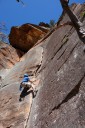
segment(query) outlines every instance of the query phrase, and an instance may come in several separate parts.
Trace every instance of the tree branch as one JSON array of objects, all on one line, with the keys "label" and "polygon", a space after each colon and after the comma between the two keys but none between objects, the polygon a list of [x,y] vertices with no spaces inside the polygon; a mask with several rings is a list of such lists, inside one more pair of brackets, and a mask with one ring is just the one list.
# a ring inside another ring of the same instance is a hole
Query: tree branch
[{"label": "tree branch", "polygon": [[15,1],[20,2],[24,5],[24,2],[21,0],[17,0]]},{"label": "tree branch", "polygon": [[75,28],[77,32],[79,37],[84,44],[85,42],[85,29],[81,27],[83,26],[82,22],[80,22],[80,21],[77,17],[71,10],[68,5],[69,1],[70,0],[60,0],[63,10],[66,12],[71,20],[71,21],[73,24],[73,25]]}]

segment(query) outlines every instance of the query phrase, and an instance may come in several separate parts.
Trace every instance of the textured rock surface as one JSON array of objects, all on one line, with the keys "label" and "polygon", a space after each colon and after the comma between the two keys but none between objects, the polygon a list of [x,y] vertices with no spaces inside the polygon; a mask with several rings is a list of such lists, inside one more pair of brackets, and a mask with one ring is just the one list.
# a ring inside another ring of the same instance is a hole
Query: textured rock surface
[{"label": "textured rock surface", "polygon": [[[84,45],[80,40],[74,28],[69,26],[67,26],[59,29],[53,33],[49,39],[45,41],[44,46],[44,51],[41,69],[38,72],[42,74],[42,79],[40,83],[42,85],[32,105],[30,116],[28,123],[27,128],[84,128],[85,126],[85,53],[83,49]],[[78,6],[75,6],[74,12],[79,15],[81,11],[82,10],[83,10],[81,5],[76,5]],[[65,14],[64,16],[60,22],[60,23],[65,22],[66,22],[70,19]],[[45,46],[46,42],[47,44],[45,48]]]},{"label": "textured rock surface", "polygon": [[[2,127],[3,128],[26,128],[27,122],[29,117],[32,101],[32,93],[29,91],[25,98],[22,102],[19,102],[19,97],[21,92],[19,92],[19,86],[24,73],[28,73],[30,77],[30,79],[34,81],[35,85],[34,86],[38,85],[39,77],[41,76],[36,76],[36,74],[41,64],[42,58],[43,48],[41,46],[37,46],[37,47],[32,49],[25,55],[23,60],[20,61],[22,62],[17,63],[13,68],[12,67],[6,76],[2,79],[0,94],[0,124],[0,128]],[[23,96],[24,98],[24,95]]]},{"label": "textured rock surface", "polygon": [[30,24],[25,24],[19,27],[12,27],[11,31],[9,35],[9,40],[11,45],[14,47],[26,52],[40,39],[48,32],[48,29],[46,28],[40,27],[36,25]]},{"label": "textured rock surface", "polygon": [[[60,28],[54,32],[46,39],[40,44],[34,47],[27,53],[21,58],[20,62],[15,65],[8,73],[1,82],[2,83],[2,87],[0,91],[0,128],[84,128],[85,126],[85,58],[84,45],[80,40],[74,28],[70,25]],[[27,72],[30,76],[30,78],[34,81],[35,85],[34,85],[38,90],[36,97],[32,100],[32,94],[26,95],[24,100],[21,102],[18,101],[20,93],[18,90],[20,82],[22,78],[24,73],[26,73]],[[81,5],[79,4],[78,6],[74,5],[73,8],[74,12],[80,17],[85,5]],[[60,24],[69,20],[68,15],[64,14],[59,23]],[[84,26],[85,28],[85,20],[83,17]]]},{"label": "textured rock surface", "polygon": [[21,56],[22,56],[22,52],[21,52],[18,50],[17,50],[11,46],[9,46],[9,45],[2,42],[0,42],[0,70],[3,69],[11,68],[14,64],[15,66],[15,63],[19,61]]}]

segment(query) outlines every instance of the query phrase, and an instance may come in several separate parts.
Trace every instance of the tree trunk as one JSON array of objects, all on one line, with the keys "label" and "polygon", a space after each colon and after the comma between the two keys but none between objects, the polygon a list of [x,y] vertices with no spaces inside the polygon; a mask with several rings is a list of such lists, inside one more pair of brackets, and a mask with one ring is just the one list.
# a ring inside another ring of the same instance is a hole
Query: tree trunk
[{"label": "tree trunk", "polygon": [[82,28],[83,25],[77,17],[71,10],[68,5],[68,2],[70,1],[66,0],[60,0],[63,10],[66,12],[71,20],[71,21],[73,24],[73,25],[75,28],[77,32],[79,37],[84,44],[85,42],[85,29]]}]

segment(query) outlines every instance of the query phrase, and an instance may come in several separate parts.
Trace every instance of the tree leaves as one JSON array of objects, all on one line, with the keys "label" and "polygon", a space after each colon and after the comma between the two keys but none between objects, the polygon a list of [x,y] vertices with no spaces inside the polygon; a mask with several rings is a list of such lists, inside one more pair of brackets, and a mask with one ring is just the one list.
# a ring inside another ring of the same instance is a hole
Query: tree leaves
[{"label": "tree leaves", "polygon": [[20,0],[15,0],[18,2],[20,2]]},{"label": "tree leaves", "polygon": [[20,2],[24,5],[25,5],[23,1],[21,0],[17,0],[15,1]]}]

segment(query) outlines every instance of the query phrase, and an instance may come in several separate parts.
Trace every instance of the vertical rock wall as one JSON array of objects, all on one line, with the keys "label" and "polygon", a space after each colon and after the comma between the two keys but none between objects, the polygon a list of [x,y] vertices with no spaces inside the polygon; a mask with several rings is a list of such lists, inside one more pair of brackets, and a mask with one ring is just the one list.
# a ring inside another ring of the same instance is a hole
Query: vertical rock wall
[{"label": "vertical rock wall", "polygon": [[[45,43],[46,45],[47,46],[43,45],[44,49],[43,59],[41,68],[38,72],[42,74],[41,80],[39,84],[42,85],[38,92],[38,93],[32,105],[32,107],[30,117],[28,123],[27,128],[84,128],[85,126],[85,108],[85,59],[84,44],[81,42],[74,28],[70,26],[66,26],[59,29],[54,32],[43,44]],[[84,9],[85,5],[80,5],[75,6],[74,11],[78,16],[79,17],[81,17],[81,14]],[[65,14],[60,23],[67,22],[69,19],[66,14]],[[85,23],[84,26],[85,28]]]},{"label": "vertical rock wall", "polygon": [[[2,87],[0,91],[0,128],[84,128],[85,126],[85,58],[84,45],[80,40],[74,28],[70,25],[60,28],[55,31],[46,39],[40,44],[34,47],[25,54],[17,64],[12,67],[8,73],[7,75],[6,73],[2,82]],[[32,93],[29,92],[23,96],[23,101],[19,103],[19,97],[21,92],[19,92],[19,86],[24,74],[24,73],[28,73],[30,77],[30,79],[34,81],[34,86],[37,90],[37,94],[35,98],[32,97]],[[82,17],[82,19],[84,23],[84,28],[85,26],[85,18],[83,17],[81,15],[84,10],[85,5],[79,5],[81,4],[77,5],[74,5],[73,8],[74,11],[78,16],[80,18]],[[67,22],[69,19],[65,13],[60,20],[59,23],[60,24],[64,22]]]}]

